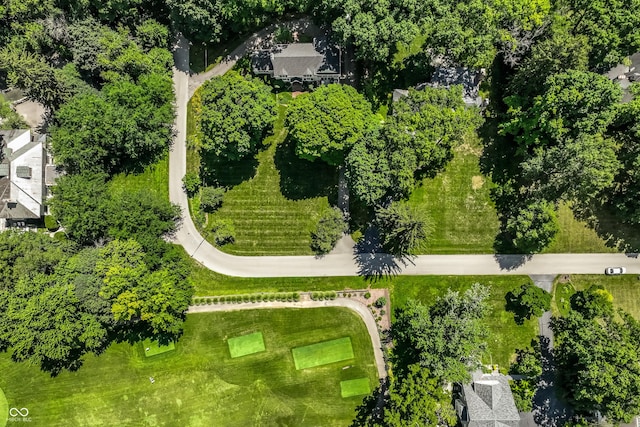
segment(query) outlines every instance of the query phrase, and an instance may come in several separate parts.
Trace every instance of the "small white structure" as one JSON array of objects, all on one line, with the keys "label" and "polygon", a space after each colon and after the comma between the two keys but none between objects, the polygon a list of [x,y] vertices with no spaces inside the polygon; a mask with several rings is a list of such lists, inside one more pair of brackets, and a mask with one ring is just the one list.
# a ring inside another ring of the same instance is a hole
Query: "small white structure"
[{"label": "small white structure", "polygon": [[44,135],[33,134],[27,129],[0,131],[0,147],[2,151],[0,165],[0,219],[4,219],[9,226],[16,222],[20,223],[26,220],[39,220],[46,212],[45,202],[49,193],[48,188],[54,183],[57,173],[52,163],[51,157],[46,151],[46,139]]}]

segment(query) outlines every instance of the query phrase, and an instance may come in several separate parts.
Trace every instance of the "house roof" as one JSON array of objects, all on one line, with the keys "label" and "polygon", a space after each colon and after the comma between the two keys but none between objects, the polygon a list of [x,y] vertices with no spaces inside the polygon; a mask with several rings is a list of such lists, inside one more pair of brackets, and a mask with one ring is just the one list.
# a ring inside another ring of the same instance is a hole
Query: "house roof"
[{"label": "house roof", "polygon": [[463,385],[463,390],[466,409],[469,421],[469,427],[518,427],[520,420],[520,416],[514,402],[507,378],[500,375],[483,375],[470,384]]},{"label": "house roof", "polygon": [[314,38],[313,43],[295,43],[284,45],[279,45],[270,50],[255,52],[252,58],[252,66],[254,70],[266,72],[273,71],[275,76],[282,76],[297,77],[310,76],[322,74],[336,74],[340,72],[340,60],[338,52],[330,45],[325,37]]},{"label": "house roof", "polygon": [[434,72],[428,85],[434,87],[443,87],[447,88],[454,85],[461,85],[463,90],[463,99],[466,104],[480,105],[482,101],[479,95],[480,84],[484,78],[484,74],[483,70],[475,70],[465,67],[437,67]]},{"label": "house roof", "polygon": [[623,90],[623,97],[622,102],[625,103],[632,100],[633,96],[629,90],[628,90],[632,83],[636,82],[640,82],[640,52],[637,52],[628,57],[629,61],[629,65],[619,64],[609,70],[606,74],[608,78],[615,81]]},{"label": "house roof", "polygon": [[30,129],[22,130],[0,131],[0,147],[3,154],[0,166],[0,218],[23,219],[35,219],[41,217],[44,192],[44,187],[43,183],[44,175],[43,165],[44,161],[44,139],[31,134]]}]

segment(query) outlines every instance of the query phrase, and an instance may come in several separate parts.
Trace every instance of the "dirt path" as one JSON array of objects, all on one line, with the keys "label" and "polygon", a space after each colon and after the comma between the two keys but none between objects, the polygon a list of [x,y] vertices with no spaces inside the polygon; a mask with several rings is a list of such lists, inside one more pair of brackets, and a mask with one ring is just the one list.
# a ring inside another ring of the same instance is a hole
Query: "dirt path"
[{"label": "dirt path", "polygon": [[262,309],[291,308],[307,308],[340,307],[347,308],[357,313],[364,322],[371,339],[378,375],[381,380],[386,379],[387,375],[380,337],[375,319],[369,309],[363,304],[347,298],[337,298],[333,300],[318,301],[304,300],[293,302],[252,302],[233,304],[222,304],[190,306],[188,313],[221,312]]}]

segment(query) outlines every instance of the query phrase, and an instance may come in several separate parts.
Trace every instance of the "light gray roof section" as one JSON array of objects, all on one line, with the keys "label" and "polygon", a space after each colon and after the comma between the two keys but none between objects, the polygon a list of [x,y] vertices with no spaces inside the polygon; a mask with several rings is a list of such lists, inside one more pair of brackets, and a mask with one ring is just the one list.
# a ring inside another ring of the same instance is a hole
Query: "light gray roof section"
[{"label": "light gray roof section", "polygon": [[272,58],[274,73],[277,76],[281,75],[288,76],[297,76],[314,75],[321,65],[323,61],[323,56],[317,51],[312,43],[294,43],[286,46],[279,52],[275,52]]},{"label": "light gray roof section", "polygon": [[506,377],[497,375],[484,376],[473,383],[463,385],[464,397],[467,408],[469,420],[469,427],[518,427],[520,420],[520,416],[514,402],[512,394]]}]

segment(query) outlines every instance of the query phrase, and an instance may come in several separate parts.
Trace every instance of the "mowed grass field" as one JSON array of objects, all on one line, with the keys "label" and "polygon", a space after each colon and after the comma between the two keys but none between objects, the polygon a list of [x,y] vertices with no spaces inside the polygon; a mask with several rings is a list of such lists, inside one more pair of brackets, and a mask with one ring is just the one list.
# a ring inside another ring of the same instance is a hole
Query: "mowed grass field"
[{"label": "mowed grass field", "polygon": [[[372,347],[365,326],[357,315],[346,309],[334,308],[262,310],[188,315],[184,334],[177,343],[175,350],[146,359],[141,344],[115,343],[100,357],[87,357],[85,364],[76,372],[64,372],[53,379],[37,367],[11,362],[8,353],[0,354],[0,387],[5,393],[10,407],[28,408],[32,426],[211,426],[240,427],[264,425],[295,426],[348,426],[362,397],[342,398],[340,382],[353,379],[368,378],[372,384],[377,384]],[[350,369],[327,365],[308,370],[296,371],[290,349],[345,336],[351,337],[355,358]],[[259,324],[269,351],[234,359],[229,354],[227,339],[254,331]],[[152,385],[148,377],[155,377]]]},{"label": "mowed grass field", "polygon": [[244,356],[255,353],[262,352],[266,350],[262,332],[254,332],[254,333],[243,335],[238,337],[230,338],[227,341],[231,358],[235,358]]},{"label": "mowed grass field", "polygon": [[148,339],[144,339],[142,343],[142,347],[144,348],[144,353],[146,357],[150,357],[175,350],[175,343],[170,341],[167,345],[162,345],[157,341]]},{"label": "mowed grass field", "polygon": [[1,388],[0,391],[0,427],[4,427],[6,425],[8,416],[9,414],[9,408],[7,400]]},{"label": "mowed grass field", "polygon": [[[578,291],[583,290],[594,284],[598,284],[603,286],[612,294],[614,307],[622,309],[630,314],[636,319],[640,320],[640,281],[637,275],[624,275],[616,276],[594,275],[571,275],[569,283],[560,283],[557,281],[554,288],[554,314],[565,314],[568,312],[569,300],[574,291]],[[564,299],[564,305],[562,299]]]},{"label": "mowed grass field", "polygon": [[433,178],[424,179],[409,198],[409,203],[425,213],[430,220],[432,231],[425,244],[420,249],[419,253],[445,254],[454,253],[493,253],[493,243],[500,226],[494,204],[490,198],[491,181],[480,173],[479,157],[481,153],[480,142],[470,136],[469,141],[456,148],[454,157],[445,170]]},{"label": "mowed grass field", "polygon": [[[239,255],[279,255],[312,254],[310,247],[311,234],[323,212],[330,207],[329,200],[337,199],[337,170],[321,162],[309,162],[298,158],[286,138],[287,132],[284,126],[284,117],[290,94],[280,94],[279,115],[271,135],[265,138],[262,148],[255,157],[236,162],[221,162],[217,159],[211,159],[215,171],[209,184],[227,186],[222,207],[214,214],[206,214],[198,221],[197,214],[198,199],[192,202],[192,214],[200,224],[201,231],[206,239],[213,242],[211,226],[218,219],[230,219],[235,229],[235,242],[221,248],[226,252]],[[190,132],[195,132],[195,119],[193,111],[197,111],[197,96],[190,103],[191,112],[189,126]],[[192,149],[188,158],[190,170],[196,170],[201,158]]]},{"label": "mowed grass field", "polygon": [[343,398],[349,397],[369,394],[371,390],[368,378],[361,378],[352,380],[342,381],[340,385],[341,387],[341,394]]},{"label": "mowed grass field", "polygon": [[292,354],[295,364],[297,370],[311,368],[343,361],[353,359],[354,355],[350,337],[344,337],[292,349]]},{"label": "mowed grass field", "polygon": [[516,349],[528,347],[533,339],[539,334],[537,319],[525,321],[523,325],[516,325],[513,314],[505,310],[505,296],[508,291],[532,280],[527,276],[424,276],[411,278],[399,278],[394,281],[391,299],[393,310],[403,307],[409,299],[414,299],[426,305],[431,305],[437,297],[446,294],[448,287],[455,291],[463,292],[477,282],[490,287],[491,291],[489,303],[490,310],[485,320],[490,333],[487,343],[489,350],[483,361],[488,364],[492,362],[506,368],[512,360]]}]

